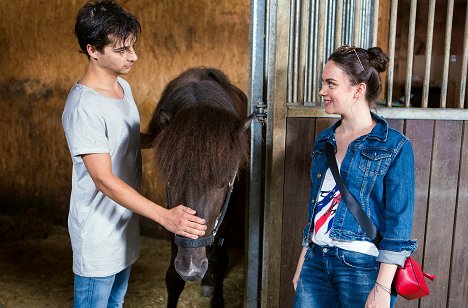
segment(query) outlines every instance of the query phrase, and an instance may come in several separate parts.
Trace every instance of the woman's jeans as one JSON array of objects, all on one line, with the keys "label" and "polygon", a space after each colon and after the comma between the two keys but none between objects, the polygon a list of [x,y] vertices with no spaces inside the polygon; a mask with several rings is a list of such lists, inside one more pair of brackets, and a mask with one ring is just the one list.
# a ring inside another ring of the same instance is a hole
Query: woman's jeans
[{"label": "woman's jeans", "polygon": [[89,308],[122,307],[123,305],[125,294],[127,290],[131,268],[130,266],[116,274],[105,277],[84,277],[75,274],[74,283],[74,308]]},{"label": "woman's jeans", "polygon": [[[375,283],[379,269],[379,264],[373,256],[345,250],[335,247],[320,246],[312,243],[307,250],[297,286],[294,302],[294,307],[320,308],[337,307],[350,307],[363,308],[368,297]],[[397,296],[392,294],[390,307],[393,307]]]}]

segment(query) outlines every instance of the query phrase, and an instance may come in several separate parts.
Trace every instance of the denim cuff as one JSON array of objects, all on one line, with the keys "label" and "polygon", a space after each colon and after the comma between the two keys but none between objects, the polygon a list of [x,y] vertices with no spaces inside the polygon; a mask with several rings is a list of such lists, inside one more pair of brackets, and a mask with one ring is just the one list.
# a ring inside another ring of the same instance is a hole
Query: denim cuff
[{"label": "denim cuff", "polygon": [[311,226],[310,220],[306,225],[304,229],[303,228],[303,233],[302,246],[304,247],[308,247],[310,242],[309,237],[310,239],[310,233],[309,235],[310,228],[310,224]]},{"label": "denim cuff", "polygon": [[418,241],[409,239],[405,240],[401,239],[391,239],[384,237],[381,242],[379,248],[383,250],[396,251],[404,251],[402,250],[415,251],[417,248],[417,242]]},{"label": "denim cuff", "polygon": [[397,265],[401,268],[403,266],[407,258],[411,255],[411,251],[407,251],[405,250],[397,252],[395,251],[383,250],[379,250],[379,254],[377,258],[377,261],[381,263],[393,264]]}]

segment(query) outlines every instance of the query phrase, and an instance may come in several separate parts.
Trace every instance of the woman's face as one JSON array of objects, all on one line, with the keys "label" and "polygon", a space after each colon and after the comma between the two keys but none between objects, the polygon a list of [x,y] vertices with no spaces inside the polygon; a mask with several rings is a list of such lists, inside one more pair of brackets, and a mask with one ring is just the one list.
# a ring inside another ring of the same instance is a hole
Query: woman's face
[{"label": "woman's face", "polygon": [[356,101],[355,97],[356,93],[356,87],[352,85],[347,74],[338,66],[336,65],[334,61],[328,61],[325,66],[322,75],[322,87],[319,93],[323,98],[325,103],[325,112],[328,114],[334,114],[343,115],[351,111],[351,107]]}]

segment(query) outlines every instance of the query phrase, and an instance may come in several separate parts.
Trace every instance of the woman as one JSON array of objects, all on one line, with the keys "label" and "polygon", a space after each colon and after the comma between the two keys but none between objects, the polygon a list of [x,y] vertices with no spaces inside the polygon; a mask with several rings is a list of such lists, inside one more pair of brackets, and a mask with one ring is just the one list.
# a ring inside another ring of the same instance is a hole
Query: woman
[{"label": "woman", "polygon": [[[344,46],[337,49],[329,58],[324,68],[320,93],[324,100],[326,113],[340,115],[340,121],[319,134],[314,144],[310,174],[311,178],[311,190],[308,223],[304,230],[303,247],[293,280],[296,293],[294,307],[393,307],[397,296],[391,290],[392,281],[396,270],[416,248],[416,242],[410,239],[414,208],[414,159],[410,140],[397,131],[389,127],[385,120],[369,110],[381,91],[380,73],[386,70],[389,57],[378,47],[366,49]],[[379,247],[366,235],[343,201],[327,162],[325,148],[327,141],[336,149],[336,158],[343,183],[375,225],[382,238]]]}]

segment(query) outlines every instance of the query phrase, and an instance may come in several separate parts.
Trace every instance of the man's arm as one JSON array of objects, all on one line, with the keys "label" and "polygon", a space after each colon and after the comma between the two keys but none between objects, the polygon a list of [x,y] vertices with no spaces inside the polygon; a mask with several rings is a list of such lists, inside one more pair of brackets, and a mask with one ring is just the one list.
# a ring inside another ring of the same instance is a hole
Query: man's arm
[{"label": "man's arm", "polygon": [[204,220],[194,215],[195,211],[187,207],[180,205],[171,209],[166,209],[147,199],[112,173],[112,165],[110,155],[106,153],[100,154],[88,154],[82,156],[83,161],[98,190],[122,206],[132,211],[155,221],[160,224],[168,230],[179,235],[195,239],[203,235],[206,228]]}]

